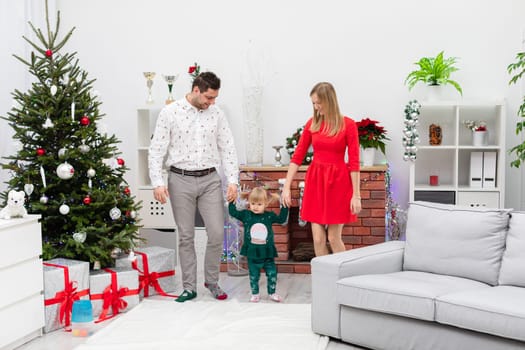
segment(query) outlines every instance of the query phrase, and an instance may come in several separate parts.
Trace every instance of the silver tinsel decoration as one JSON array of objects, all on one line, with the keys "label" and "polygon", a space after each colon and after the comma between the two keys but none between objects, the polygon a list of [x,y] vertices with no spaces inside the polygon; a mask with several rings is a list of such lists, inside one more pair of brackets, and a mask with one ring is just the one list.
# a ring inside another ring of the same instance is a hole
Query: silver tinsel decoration
[{"label": "silver tinsel decoration", "polygon": [[405,238],[406,220],[407,211],[400,207],[398,203],[397,204],[393,198],[390,167],[389,165],[385,175],[386,197],[386,230],[389,240],[402,240]]},{"label": "silver tinsel decoration", "polygon": [[406,106],[404,111],[405,115],[403,134],[403,146],[405,147],[405,151],[403,157],[404,161],[415,161],[416,159],[417,145],[420,141],[418,132],[416,128],[419,122],[418,117],[420,113],[419,111],[422,106],[416,101],[418,100],[414,100],[409,102]]}]

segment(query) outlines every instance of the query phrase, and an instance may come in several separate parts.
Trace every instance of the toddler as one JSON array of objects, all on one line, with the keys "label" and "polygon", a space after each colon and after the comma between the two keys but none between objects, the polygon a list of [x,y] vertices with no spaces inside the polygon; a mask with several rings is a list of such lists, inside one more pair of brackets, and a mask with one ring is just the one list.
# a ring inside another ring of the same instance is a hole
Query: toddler
[{"label": "toddler", "polygon": [[252,295],[250,301],[255,303],[260,301],[259,289],[260,269],[264,268],[267,278],[267,290],[271,301],[282,302],[282,297],[276,293],[277,271],[274,257],[277,257],[277,250],[274,243],[274,234],[272,228],[272,223],[277,223],[284,224],[287,220],[288,212],[288,208],[281,206],[280,214],[278,215],[271,211],[265,210],[272,201],[279,200],[279,195],[275,194],[269,194],[263,187],[256,187],[247,194],[248,198],[249,209],[242,210],[238,210],[233,202],[229,202],[229,214],[242,222],[244,229],[244,239],[240,254],[247,257],[251,291]]}]

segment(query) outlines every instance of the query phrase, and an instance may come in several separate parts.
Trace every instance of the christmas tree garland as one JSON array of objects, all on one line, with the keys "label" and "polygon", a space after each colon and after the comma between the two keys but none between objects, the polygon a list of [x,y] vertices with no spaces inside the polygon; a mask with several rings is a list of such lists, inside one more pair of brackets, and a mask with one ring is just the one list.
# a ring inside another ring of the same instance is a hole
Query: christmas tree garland
[{"label": "christmas tree garland", "polygon": [[[290,137],[286,138],[286,149],[291,159],[295,151],[300,139],[302,133],[305,127],[301,127],[296,130],[296,132]],[[305,156],[303,160],[302,165],[308,165],[312,162],[313,158],[313,153],[312,151],[308,151]]]},{"label": "christmas tree garland", "polygon": [[403,146],[405,147],[405,151],[402,158],[406,161],[415,161],[416,159],[417,145],[420,141],[418,132],[416,128],[419,122],[418,117],[420,113],[419,110],[421,106],[416,99],[408,103],[405,108],[405,119],[404,121],[405,127],[403,130]]}]

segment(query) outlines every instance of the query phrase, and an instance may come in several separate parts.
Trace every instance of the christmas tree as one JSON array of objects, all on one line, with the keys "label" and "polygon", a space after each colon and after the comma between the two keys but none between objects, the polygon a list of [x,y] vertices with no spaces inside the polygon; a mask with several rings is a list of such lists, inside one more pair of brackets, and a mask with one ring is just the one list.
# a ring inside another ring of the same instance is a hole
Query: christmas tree
[{"label": "christmas tree", "polygon": [[76,53],[60,52],[73,33],[74,27],[59,41],[60,12],[58,11],[55,30],[51,31],[46,0],[46,15],[47,35],[29,23],[38,40],[34,42],[23,36],[33,49],[29,60],[13,55],[27,67],[34,78],[30,88],[27,92],[15,90],[12,94],[16,103],[4,118],[14,130],[13,138],[21,143],[16,154],[5,158],[2,168],[10,170],[11,178],[7,183],[8,190],[0,195],[5,202],[9,189],[24,190],[27,194],[26,203],[28,213],[42,215],[43,260],[61,257],[100,263],[102,267],[112,265],[113,259],[119,252],[131,249],[139,238],[136,217],[141,204],[136,202],[124,178],[127,168],[116,145],[120,142],[114,135],[108,135],[97,129],[97,124],[104,115],[99,112],[100,103],[93,89],[94,79],[89,79],[87,73],[79,67]]}]

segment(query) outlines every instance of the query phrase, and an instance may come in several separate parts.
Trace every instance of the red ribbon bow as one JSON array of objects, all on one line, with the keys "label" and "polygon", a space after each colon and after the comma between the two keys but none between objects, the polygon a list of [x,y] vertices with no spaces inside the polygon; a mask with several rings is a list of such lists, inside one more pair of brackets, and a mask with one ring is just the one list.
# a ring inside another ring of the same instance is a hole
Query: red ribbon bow
[{"label": "red ribbon bow", "polygon": [[136,251],[134,252],[142,257],[143,267],[143,271],[139,270],[137,259],[132,261],[132,268],[139,272],[139,291],[144,290],[144,297],[149,297],[149,287],[152,286],[156,290],[159,295],[171,297],[178,297],[178,295],[167,294],[161,287],[158,279],[163,277],[172,276],[176,273],[174,270],[165,271],[161,272],[149,272],[149,268],[148,257],[146,253],[138,252]]},{"label": "red ribbon bow", "polygon": [[44,261],[43,265],[63,269],[64,275],[64,290],[56,292],[55,296],[54,298],[46,299],[44,302],[45,306],[47,306],[60,303],[59,310],[59,317],[60,323],[66,327],[70,326],[71,322],[71,317],[73,302],[80,299],[80,297],[84,296],[89,294],[89,289],[85,289],[77,292],[77,281],[69,281],[69,270],[68,266],[64,266],[50,263],[45,263]]},{"label": "red ribbon bow", "polygon": [[[123,298],[126,296],[135,295],[139,293],[139,289],[131,290],[127,287],[118,288],[117,277],[117,272],[107,268],[103,270],[111,274],[111,283],[104,290],[101,294],[91,294],[91,300],[103,299],[102,311],[96,323],[109,319],[115,316],[122,310],[126,309],[128,304]],[[112,315],[108,317],[107,315],[110,311],[110,307],[112,311]]]}]

